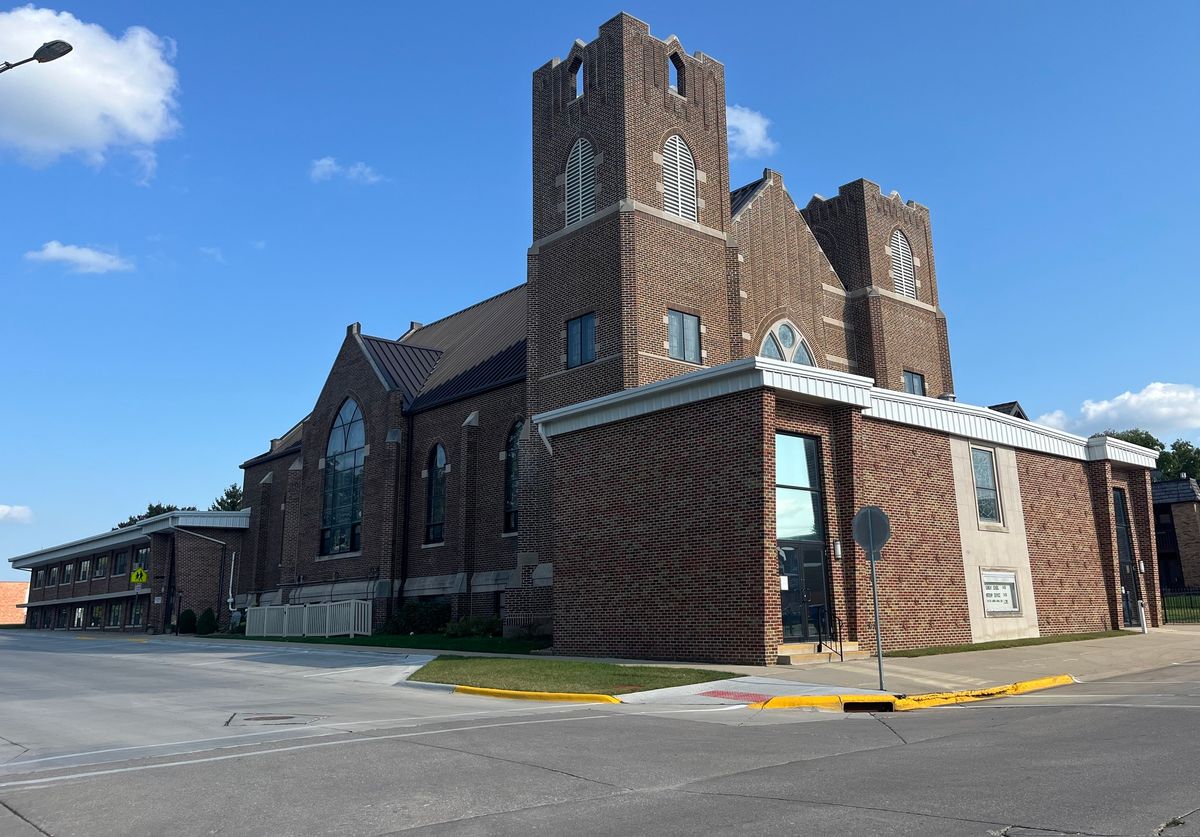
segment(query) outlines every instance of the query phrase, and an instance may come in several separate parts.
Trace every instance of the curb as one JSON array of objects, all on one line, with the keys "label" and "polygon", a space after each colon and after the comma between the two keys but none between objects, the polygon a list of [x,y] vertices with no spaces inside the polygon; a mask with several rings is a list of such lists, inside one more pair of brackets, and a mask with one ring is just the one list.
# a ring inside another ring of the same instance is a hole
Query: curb
[{"label": "curb", "polygon": [[941,692],[913,695],[850,694],[777,696],[763,702],[748,704],[749,709],[763,709],[813,708],[830,711],[854,712],[859,711],[909,711],[978,701],[993,698],[1017,695],[1067,685],[1076,682],[1072,675],[1063,674],[979,689]]},{"label": "curb", "polygon": [[620,704],[620,700],[612,695],[579,693],[572,693],[510,690],[459,685],[452,688],[455,693],[501,698],[541,701],[574,702]]}]

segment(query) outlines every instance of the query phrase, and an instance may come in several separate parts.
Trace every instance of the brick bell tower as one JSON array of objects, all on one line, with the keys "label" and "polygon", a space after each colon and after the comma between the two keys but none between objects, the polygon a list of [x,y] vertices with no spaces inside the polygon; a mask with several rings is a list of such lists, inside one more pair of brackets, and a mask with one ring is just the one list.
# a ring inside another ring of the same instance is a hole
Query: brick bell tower
[{"label": "brick bell tower", "polygon": [[[530,415],[730,361],[731,299],[727,234],[730,220],[724,65],[700,52],[689,55],[676,37],[655,38],[646,23],[623,13],[603,24],[590,44],[577,39],[564,60],[552,59],[533,73],[533,241],[528,254],[527,407]],[[533,432],[522,448],[520,562],[526,579],[535,568],[545,578],[552,551],[551,457]],[[670,357],[668,310],[700,318],[700,354],[690,362]],[[522,607],[518,595],[509,594],[510,613]]]}]

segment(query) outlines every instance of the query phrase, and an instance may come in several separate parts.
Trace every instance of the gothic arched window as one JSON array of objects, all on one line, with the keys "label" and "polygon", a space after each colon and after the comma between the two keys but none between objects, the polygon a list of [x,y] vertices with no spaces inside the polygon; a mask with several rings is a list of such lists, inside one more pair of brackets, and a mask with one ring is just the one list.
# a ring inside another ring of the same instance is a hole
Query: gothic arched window
[{"label": "gothic arched window", "polygon": [[595,210],[595,180],[593,147],[587,139],[581,137],[574,144],[569,155],[565,176],[565,225],[569,226],[593,214]]},{"label": "gothic arched window", "polygon": [[504,514],[503,531],[509,533],[518,531],[518,510],[519,502],[518,489],[519,471],[518,467],[519,445],[520,436],[523,430],[523,420],[518,419],[511,428],[507,437],[505,449],[504,480]]},{"label": "gothic arched window", "polygon": [[441,543],[444,539],[445,500],[446,492],[445,476],[447,465],[445,449],[439,442],[430,450],[427,466],[427,491],[425,543]]},{"label": "gothic arched window", "polygon": [[321,555],[328,555],[356,551],[361,548],[361,538],[363,467],[365,459],[365,427],[361,410],[353,399],[347,398],[337,413],[330,431],[324,463],[324,485],[321,530]]},{"label": "gothic arched window", "polygon": [[895,229],[892,234],[889,245],[893,280],[896,293],[912,298],[917,298],[917,291],[913,255],[907,238],[899,229]]},{"label": "gothic arched window", "polygon": [[761,356],[809,366],[816,366],[810,349],[804,339],[789,321],[780,321],[773,326],[764,339],[760,352]]},{"label": "gothic arched window", "polygon": [[689,147],[679,134],[674,134],[666,140],[663,151],[662,175],[664,211],[668,214],[692,221],[698,221],[698,211],[695,162]]}]

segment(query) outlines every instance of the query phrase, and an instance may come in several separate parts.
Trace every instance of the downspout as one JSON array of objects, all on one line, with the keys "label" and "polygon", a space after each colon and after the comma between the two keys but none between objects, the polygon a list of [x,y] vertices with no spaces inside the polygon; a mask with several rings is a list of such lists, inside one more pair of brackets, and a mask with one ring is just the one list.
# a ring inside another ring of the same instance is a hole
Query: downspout
[{"label": "downspout", "polygon": [[413,415],[407,412],[405,416],[406,426],[405,455],[403,473],[405,477],[404,505],[402,519],[402,527],[400,531],[401,543],[400,585],[399,595],[401,604],[403,604],[404,588],[406,583],[408,572],[409,545],[410,541],[409,532],[411,517],[411,497],[412,477],[411,468],[413,444]]},{"label": "downspout", "polygon": [[237,551],[233,551],[231,555],[229,583],[227,605],[231,615],[234,610],[234,604],[235,600],[234,591],[234,581],[236,570]]}]

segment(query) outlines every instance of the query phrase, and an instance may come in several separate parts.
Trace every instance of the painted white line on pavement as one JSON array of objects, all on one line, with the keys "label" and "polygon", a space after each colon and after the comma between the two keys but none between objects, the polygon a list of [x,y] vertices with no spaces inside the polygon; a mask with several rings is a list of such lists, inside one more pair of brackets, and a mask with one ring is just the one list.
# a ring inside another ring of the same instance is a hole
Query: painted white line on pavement
[{"label": "painted white line on pavement", "polygon": [[[541,719],[487,724],[375,736],[362,736],[332,741],[325,741],[193,759],[74,773],[36,779],[0,782],[0,789],[35,785],[44,786],[65,781],[199,764],[272,755],[311,749],[352,745],[494,728],[603,719],[618,717],[611,714],[597,714],[577,717]],[[577,706],[592,706],[603,707],[609,704],[577,704]]]},{"label": "painted white line on pavement", "polygon": [[[84,751],[10,762],[3,766],[7,768],[96,755],[197,744],[205,744],[254,737],[286,734],[364,725],[436,720],[502,713],[530,712],[536,708],[545,711],[568,711],[576,709],[578,704],[566,707],[541,707],[525,706],[513,708],[394,718],[360,720],[321,724],[306,725],[301,727],[284,727],[224,736]],[[170,755],[184,755],[222,748],[210,747]],[[297,737],[312,737],[322,732]]]}]

